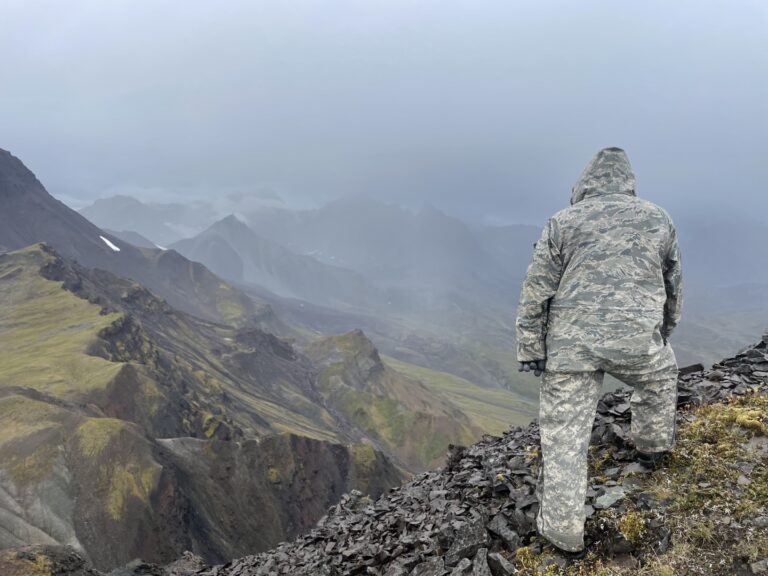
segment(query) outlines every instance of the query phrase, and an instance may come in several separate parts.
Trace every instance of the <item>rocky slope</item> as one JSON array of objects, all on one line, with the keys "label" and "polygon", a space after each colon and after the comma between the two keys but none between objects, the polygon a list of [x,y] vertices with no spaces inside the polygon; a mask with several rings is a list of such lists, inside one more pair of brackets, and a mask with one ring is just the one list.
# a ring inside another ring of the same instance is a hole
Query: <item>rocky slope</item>
[{"label": "rocky slope", "polygon": [[214,576],[379,574],[385,576],[507,576],[513,574],[631,575],[718,574],[762,574],[768,572],[768,333],[760,343],[706,371],[701,365],[682,369],[679,381],[678,444],[659,469],[652,471],[635,464],[633,447],[629,441],[629,393],[622,391],[605,395],[599,404],[590,453],[590,488],[586,505],[588,553],[581,559],[565,558],[536,536],[533,527],[538,504],[534,488],[540,460],[537,425],[513,429],[499,437],[489,437],[468,448],[454,447],[444,468],[424,474],[374,500],[354,490],[322,518],[313,530],[268,552],[209,568],[188,555],[185,568],[134,563],[119,574],[175,574]]}]

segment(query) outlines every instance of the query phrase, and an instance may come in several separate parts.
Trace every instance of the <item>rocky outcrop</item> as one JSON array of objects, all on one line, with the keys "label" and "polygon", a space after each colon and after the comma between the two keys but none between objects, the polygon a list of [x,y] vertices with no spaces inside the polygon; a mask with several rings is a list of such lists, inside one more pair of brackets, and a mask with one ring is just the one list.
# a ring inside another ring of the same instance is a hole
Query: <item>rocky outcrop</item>
[{"label": "rocky outcrop", "polygon": [[449,443],[470,443],[481,436],[482,430],[455,404],[421,382],[407,377],[385,365],[376,348],[361,330],[355,330],[345,334],[316,339],[306,352],[320,371],[318,390],[323,399],[323,404],[350,424],[351,432],[370,439],[410,471],[421,471],[439,466]]}]

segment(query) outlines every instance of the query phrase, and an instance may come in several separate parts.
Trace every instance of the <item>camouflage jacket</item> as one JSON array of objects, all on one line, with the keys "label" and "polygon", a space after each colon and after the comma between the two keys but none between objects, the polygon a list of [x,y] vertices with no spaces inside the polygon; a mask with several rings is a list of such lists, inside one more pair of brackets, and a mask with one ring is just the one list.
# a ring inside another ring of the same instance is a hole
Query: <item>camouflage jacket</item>
[{"label": "camouflage jacket", "polygon": [[547,369],[555,371],[588,371],[613,367],[643,371],[651,358],[657,358],[680,318],[682,301],[682,284],[680,254],[674,226],[668,214],[657,205],[635,197],[635,178],[625,152],[617,147],[601,150],[590,162],[572,191],[571,206],[557,213],[548,221],[536,246],[521,292],[516,323],[519,361],[547,358]]}]

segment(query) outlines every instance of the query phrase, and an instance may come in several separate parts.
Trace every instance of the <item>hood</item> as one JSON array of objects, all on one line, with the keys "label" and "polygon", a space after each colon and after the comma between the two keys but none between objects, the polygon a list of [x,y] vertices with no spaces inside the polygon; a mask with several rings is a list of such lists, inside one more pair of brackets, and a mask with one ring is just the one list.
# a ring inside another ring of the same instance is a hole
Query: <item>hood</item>
[{"label": "hood", "polygon": [[614,147],[601,149],[587,165],[572,191],[571,204],[574,204],[586,198],[614,194],[635,195],[635,177],[627,155],[624,150]]}]

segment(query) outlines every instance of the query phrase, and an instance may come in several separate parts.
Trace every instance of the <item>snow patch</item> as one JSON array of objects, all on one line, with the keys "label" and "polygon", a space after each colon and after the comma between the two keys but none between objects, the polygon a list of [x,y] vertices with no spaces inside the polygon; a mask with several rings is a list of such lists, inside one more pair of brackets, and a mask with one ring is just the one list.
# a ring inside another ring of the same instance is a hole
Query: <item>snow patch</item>
[{"label": "snow patch", "polygon": [[161,250],[166,251],[167,251],[167,248],[162,246],[158,244],[155,244],[156,247]]},{"label": "snow patch", "polygon": [[108,239],[107,238],[103,236],[99,236],[107,246],[111,249],[116,252],[120,252],[121,249]]}]

